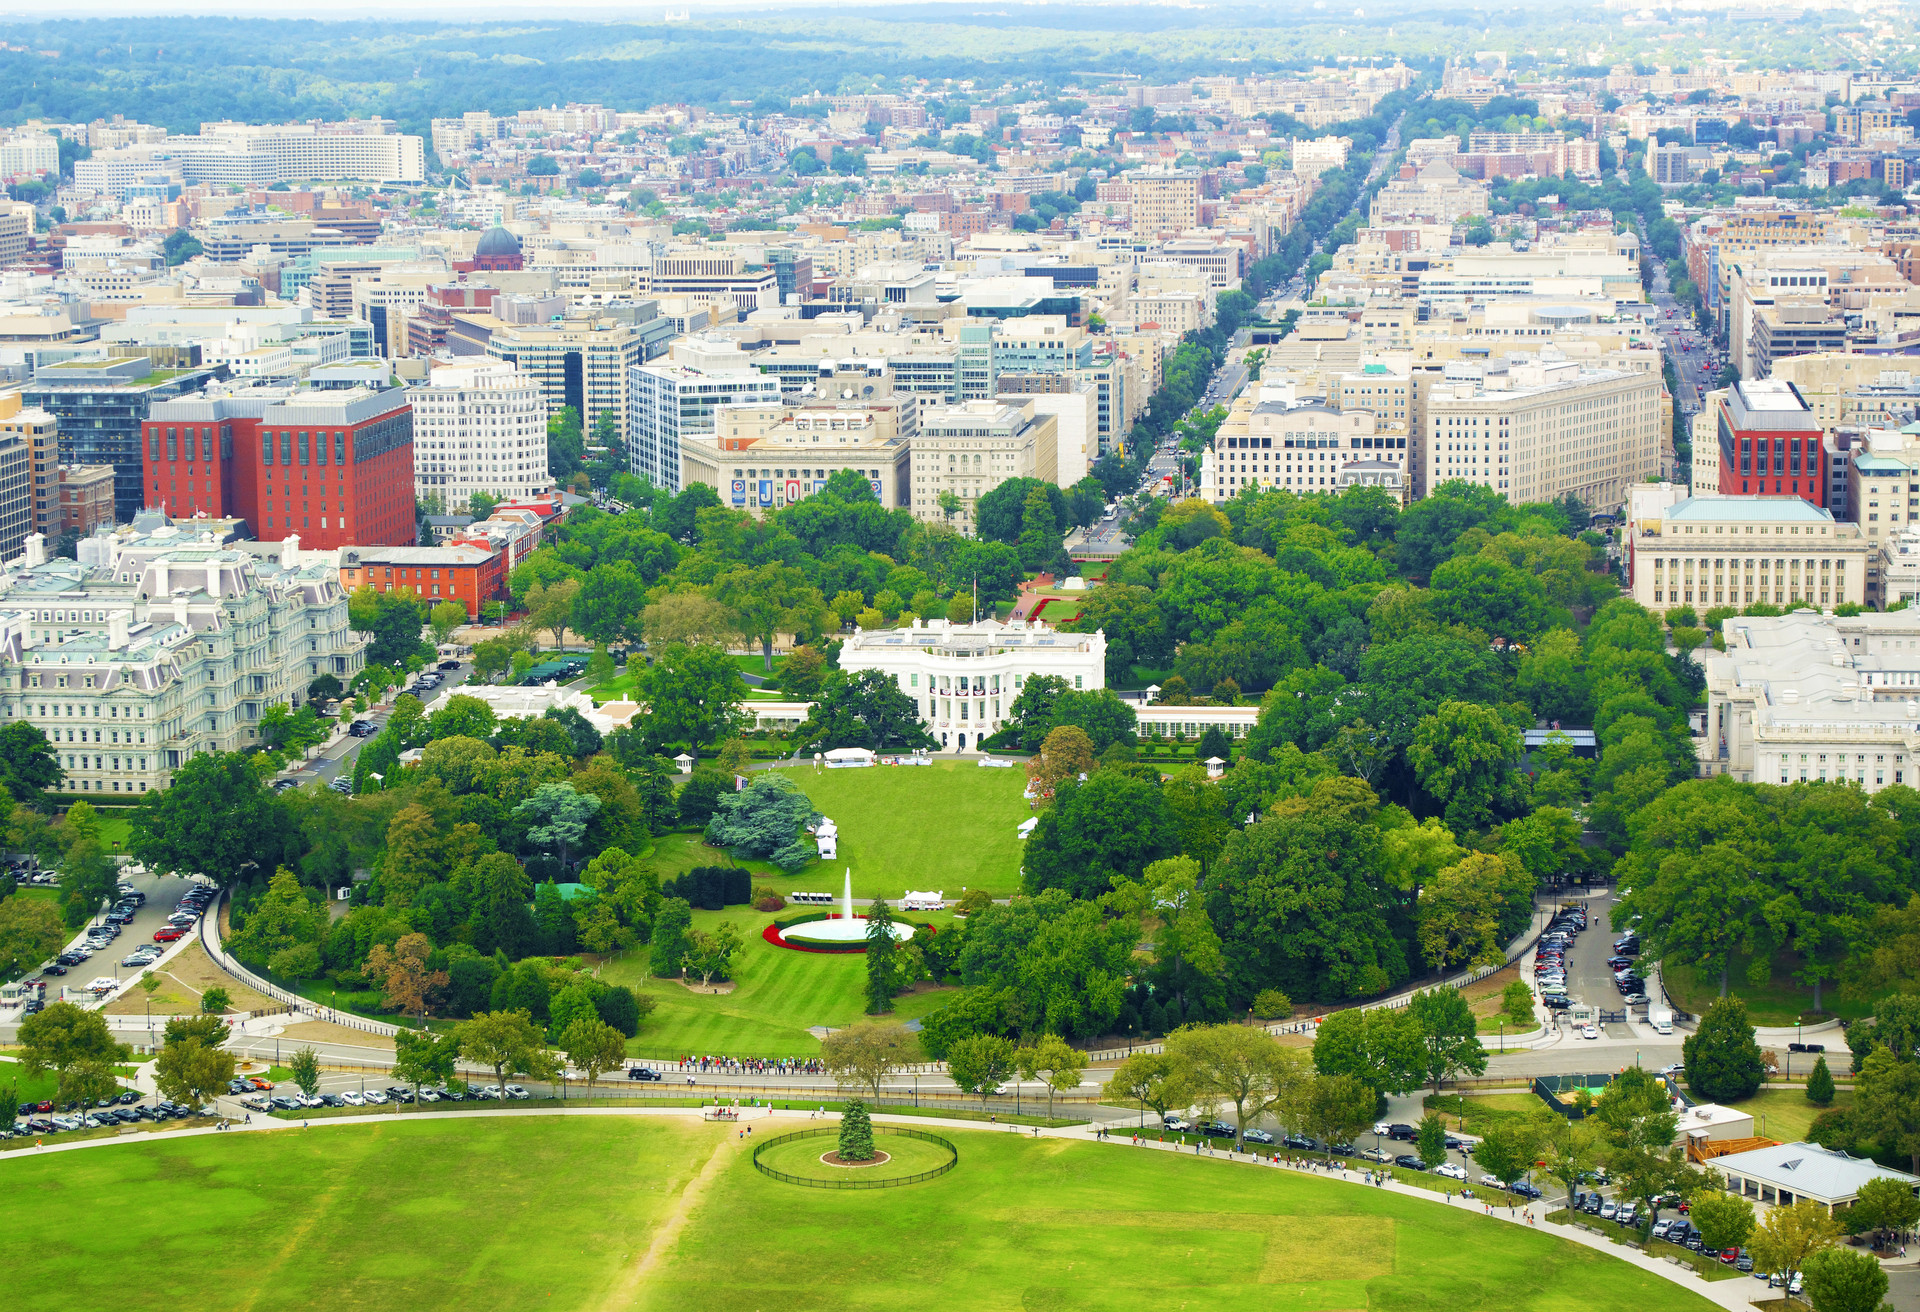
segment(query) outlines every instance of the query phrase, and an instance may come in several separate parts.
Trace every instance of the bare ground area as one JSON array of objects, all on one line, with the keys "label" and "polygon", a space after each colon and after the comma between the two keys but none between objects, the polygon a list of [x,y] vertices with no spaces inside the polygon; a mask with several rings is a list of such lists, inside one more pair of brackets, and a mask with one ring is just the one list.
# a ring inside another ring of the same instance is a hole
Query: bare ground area
[{"label": "bare ground area", "polygon": [[[162,983],[151,996],[151,1012],[157,1016],[199,1012],[201,994],[208,988],[218,986],[227,990],[232,1011],[249,1011],[271,1009],[280,1005],[225,973],[208,957],[203,947],[196,941],[156,971]],[[142,989],[134,987],[103,1009],[110,1015],[146,1015],[149,1010],[149,998]]]}]

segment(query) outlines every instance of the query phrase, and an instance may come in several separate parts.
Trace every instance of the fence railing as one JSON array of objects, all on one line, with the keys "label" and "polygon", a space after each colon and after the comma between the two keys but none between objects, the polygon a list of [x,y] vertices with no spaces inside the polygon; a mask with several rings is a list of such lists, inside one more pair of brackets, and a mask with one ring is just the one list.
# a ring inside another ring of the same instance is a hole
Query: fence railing
[{"label": "fence railing", "polygon": [[314,1020],[323,1020],[367,1033],[391,1038],[399,1032],[399,1027],[324,1007],[266,979],[244,966],[225,951],[219,931],[219,911],[230,898],[230,893],[223,892],[221,898],[199,921],[199,933],[202,946],[212,960],[224,971],[256,991],[284,1004],[289,1012]]},{"label": "fence railing", "polygon": [[761,1161],[762,1154],[781,1145],[797,1141],[838,1136],[839,1126],[796,1131],[778,1136],[756,1145],[752,1159],[755,1169],[770,1178],[805,1187],[832,1189],[880,1189],[904,1186],[936,1178],[952,1170],[958,1162],[958,1148],[949,1140],[927,1132],[904,1127],[875,1125],[871,1128],[875,1138],[896,1137],[913,1139],[937,1145],[948,1153],[947,1160],[934,1168],[909,1175],[889,1178],[862,1176],[856,1173],[860,1168],[850,1168],[846,1178],[822,1178],[798,1176],[772,1168]]}]

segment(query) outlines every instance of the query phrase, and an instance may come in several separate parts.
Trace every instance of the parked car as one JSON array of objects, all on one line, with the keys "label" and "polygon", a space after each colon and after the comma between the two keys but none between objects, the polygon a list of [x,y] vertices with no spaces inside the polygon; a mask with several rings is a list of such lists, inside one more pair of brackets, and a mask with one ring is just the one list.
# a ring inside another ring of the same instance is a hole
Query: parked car
[{"label": "parked car", "polygon": [[365,1105],[366,1099],[357,1091],[348,1091],[339,1096],[346,1105],[358,1107]]},{"label": "parked car", "polygon": [[1319,1146],[1315,1141],[1308,1137],[1290,1133],[1282,1140],[1284,1146],[1297,1150],[1308,1151],[1316,1150]]},{"label": "parked car", "polygon": [[1393,1140],[1407,1142],[1415,1142],[1418,1138],[1418,1131],[1414,1126],[1403,1123],[1394,1123],[1388,1127],[1387,1137]]},{"label": "parked car", "polygon": [[1432,1168],[1435,1174],[1462,1181],[1469,1180],[1469,1173],[1464,1167],[1451,1163],[1442,1163]]},{"label": "parked car", "polygon": [[1202,1123],[1199,1128],[1201,1133],[1207,1137],[1220,1138],[1234,1138],[1237,1132],[1235,1127],[1217,1119]]},{"label": "parked car", "polygon": [[153,936],[153,942],[174,942],[186,936],[187,930],[178,926],[169,925],[155,932]]},{"label": "parked car", "polygon": [[1736,1269],[1745,1272],[1752,1272],[1754,1268],[1754,1261],[1749,1249],[1741,1248],[1735,1262]]},{"label": "parked car", "polygon": [[1611,1201],[1605,1201],[1597,1213],[1601,1219],[1610,1221],[1615,1219],[1618,1212],[1618,1205]]},{"label": "parked car", "polygon": [[1407,1169],[1419,1171],[1424,1171],[1428,1169],[1424,1161],[1414,1154],[1402,1154],[1394,1158],[1394,1164]]}]

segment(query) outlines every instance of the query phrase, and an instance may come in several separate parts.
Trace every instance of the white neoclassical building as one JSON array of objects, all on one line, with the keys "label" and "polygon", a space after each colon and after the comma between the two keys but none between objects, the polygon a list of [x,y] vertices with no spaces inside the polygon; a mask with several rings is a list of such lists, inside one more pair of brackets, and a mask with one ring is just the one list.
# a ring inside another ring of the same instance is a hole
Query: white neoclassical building
[{"label": "white neoclassical building", "polygon": [[1100,631],[1089,634],[1061,632],[1041,622],[988,620],[961,626],[944,620],[915,621],[909,628],[854,632],[841,650],[840,668],[850,671],[880,670],[895,678],[901,690],[919,706],[923,725],[946,751],[972,750],[1003,726],[1010,707],[1028,678],[1046,674],[1062,678],[1077,691],[1104,688],[1105,637]]}]

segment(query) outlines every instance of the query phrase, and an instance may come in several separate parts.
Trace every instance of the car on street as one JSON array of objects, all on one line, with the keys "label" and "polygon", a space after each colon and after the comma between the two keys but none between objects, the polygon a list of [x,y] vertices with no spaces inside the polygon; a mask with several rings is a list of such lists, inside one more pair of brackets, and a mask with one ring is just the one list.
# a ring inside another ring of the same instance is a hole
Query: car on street
[{"label": "car on street", "polygon": [[517,1100],[529,1100],[531,1096],[530,1092],[523,1087],[516,1084],[507,1084],[504,1091],[508,1097]]},{"label": "car on street", "polygon": [[662,1081],[664,1077],[658,1072],[646,1067],[630,1067],[627,1072],[627,1078],[631,1081]]},{"label": "car on street", "polygon": [[1270,1132],[1256,1128],[1249,1128],[1242,1137],[1247,1142],[1270,1146],[1274,1144],[1274,1137]]},{"label": "car on street", "polygon": [[1741,1255],[1741,1250],[1735,1246],[1723,1249],[1718,1255],[1718,1260],[1727,1265],[1732,1265],[1736,1263]]},{"label": "car on street", "polygon": [[1543,1005],[1550,1010],[1562,1010],[1569,1009],[1573,1005],[1571,999],[1563,994],[1543,998]]},{"label": "car on street", "polygon": [[1590,1024],[1586,1024],[1581,1027],[1580,1034],[1583,1039],[1596,1040],[1600,1038],[1600,1032],[1597,1026]]},{"label": "car on street", "polygon": [[365,1105],[365,1099],[362,1094],[355,1091],[348,1091],[339,1096],[346,1105],[356,1107]]},{"label": "car on street", "polygon": [[1610,1221],[1615,1219],[1618,1212],[1618,1205],[1611,1201],[1604,1201],[1597,1214],[1601,1219]]},{"label": "car on street", "polygon": [[1754,1269],[1754,1261],[1749,1249],[1741,1248],[1734,1264],[1737,1270],[1751,1273]]},{"label": "car on street", "polygon": [[153,942],[171,942],[176,941],[186,936],[187,930],[178,926],[166,926],[154,933]]},{"label": "car on street", "polygon": [[1378,1163],[1385,1163],[1391,1160],[1391,1154],[1375,1148],[1361,1149],[1356,1155],[1366,1160]]},{"label": "car on street", "polygon": [[365,1103],[371,1105],[385,1105],[390,1101],[389,1094],[380,1090],[369,1090],[364,1095]]},{"label": "car on street", "polygon": [[1387,1138],[1398,1141],[1409,1142],[1415,1142],[1418,1138],[1418,1131],[1413,1125],[1402,1123],[1393,1123],[1388,1127]]}]

